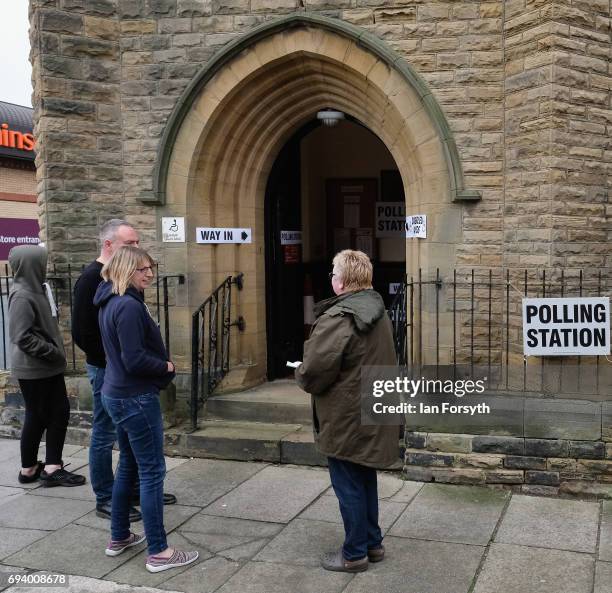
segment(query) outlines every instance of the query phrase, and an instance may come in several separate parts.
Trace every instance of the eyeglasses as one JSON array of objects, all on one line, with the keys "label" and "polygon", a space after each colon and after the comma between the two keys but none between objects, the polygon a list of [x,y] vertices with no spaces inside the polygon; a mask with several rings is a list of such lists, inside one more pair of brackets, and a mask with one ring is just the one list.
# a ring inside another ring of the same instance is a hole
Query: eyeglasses
[{"label": "eyeglasses", "polygon": [[329,279],[331,280],[336,274],[332,272],[329,272],[328,275]]},{"label": "eyeglasses", "polygon": [[138,268],[135,270],[140,273],[145,273],[148,271],[149,271],[153,274],[153,270],[152,266],[144,266],[146,267]]}]

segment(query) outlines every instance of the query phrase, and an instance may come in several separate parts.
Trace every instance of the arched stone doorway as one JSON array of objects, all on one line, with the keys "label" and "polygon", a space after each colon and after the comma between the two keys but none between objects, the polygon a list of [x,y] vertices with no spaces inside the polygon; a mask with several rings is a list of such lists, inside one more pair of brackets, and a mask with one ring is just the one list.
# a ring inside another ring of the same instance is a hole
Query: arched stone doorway
[{"label": "arched stone doorway", "polygon": [[161,210],[186,215],[188,237],[194,236],[196,226],[252,227],[253,243],[249,245],[188,245],[182,250],[172,249],[172,255],[186,257],[189,263],[189,304],[185,311],[195,308],[226,275],[245,272],[245,288],[240,297],[241,314],[246,318],[247,328],[238,341],[235,352],[237,360],[249,369],[239,382],[246,385],[265,379],[266,351],[264,232],[264,202],[266,185],[272,165],[285,142],[319,110],[332,106],[356,118],[383,141],[397,164],[403,180],[408,213],[425,213],[431,222],[428,240],[407,245],[406,270],[435,268],[450,269],[454,263],[454,246],[460,235],[461,208],[455,200],[477,198],[474,192],[464,190],[462,171],[450,130],[440,109],[423,81],[377,39],[353,26],[328,18],[300,15],[265,25],[226,49],[192,82],[168,124],[158,161],[156,188]]}]

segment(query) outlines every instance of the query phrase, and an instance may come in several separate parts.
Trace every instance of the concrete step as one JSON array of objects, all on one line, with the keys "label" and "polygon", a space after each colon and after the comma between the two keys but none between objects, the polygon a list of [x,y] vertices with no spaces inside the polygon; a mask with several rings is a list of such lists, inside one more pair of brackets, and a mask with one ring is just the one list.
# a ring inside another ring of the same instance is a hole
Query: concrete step
[{"label": "concrete step", "polygon": [[325,466],[327,460],[315,449],[312,427],[308,425],[218,420],[203,420],[195,432],[190,432],[189,424],[173,428],[165,432],[165,450],[167,454],[194,457],[201,457],[249,461],[264,461],[276,463]]},{"label": "concrete step", "polygon": [[234,393],[220,394],[211,396],[206,404],[203,417],[209,419],[236,421],[289,424],[312,424],[312,418],[310,396],[301,390],[293,380],[278,380],[263,384],[250,390]]}]

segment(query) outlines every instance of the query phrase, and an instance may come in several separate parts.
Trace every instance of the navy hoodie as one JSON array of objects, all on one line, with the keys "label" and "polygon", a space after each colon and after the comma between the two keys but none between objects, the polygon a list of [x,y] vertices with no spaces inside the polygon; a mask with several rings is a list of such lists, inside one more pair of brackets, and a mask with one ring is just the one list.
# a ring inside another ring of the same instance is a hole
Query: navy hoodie
[{"label": "navy hoodie", "polygon": [[167,371],[168,356],[158,326],[148,311],[141,293],[133,287],[129,287],[123,296],[112,293],[112,282],[102,282],[97,289],[94,298],[94,305],[99,307],[99,322],[107,363],[102,392],[110,397],[130,397],[158,391],[165,387],[172,381],[174,374]]}]

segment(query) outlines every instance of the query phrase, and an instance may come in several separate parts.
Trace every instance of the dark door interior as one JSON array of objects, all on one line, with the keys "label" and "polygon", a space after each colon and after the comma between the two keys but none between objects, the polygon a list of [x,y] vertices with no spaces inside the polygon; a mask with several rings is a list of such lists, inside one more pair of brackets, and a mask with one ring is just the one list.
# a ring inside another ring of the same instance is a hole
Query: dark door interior
[{"label": "dark door interior", "polygon": [[293,370],[286,367],[286,361],[302,360],[304,335],[303,322],[303,287],[304,275],[302,259],[302,244],[281,244],[281,231],[301,231],[300,168],[299,135],[290,140],[281,151],[272,169],[267,186],[265,214],[266,222],[267,339],[268,361],[268,381],[293,374]]}]

